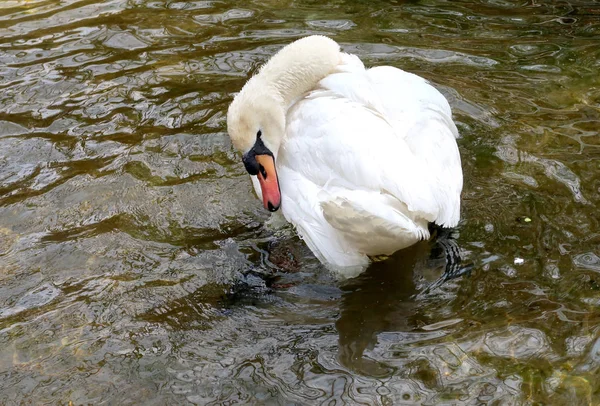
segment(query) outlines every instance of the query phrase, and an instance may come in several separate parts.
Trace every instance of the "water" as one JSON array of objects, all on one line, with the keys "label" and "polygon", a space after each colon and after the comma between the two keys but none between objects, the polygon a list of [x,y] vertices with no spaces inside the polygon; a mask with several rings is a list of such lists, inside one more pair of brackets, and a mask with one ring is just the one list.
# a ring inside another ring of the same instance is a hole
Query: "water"
[{"label": "water", "polygon": [[[280,1],[8,0],[0,5],[0,404],[384,404],[591,404],[600,402],[600,226],[596,207],[600,201],[600,46],[600,7],[594,1],[492,0],[466,1]],[[328,274],[292,232],[264,225],[269,216],[252,194],[250,183],[226,135],[225,113],[232,96],[269,55],[296,37],[316,33],[327,34],[371,65],[389,63],[429,78],[450,100],[462,137],[459,141],[465,176],[462,219],[454,238],[471,272],[430,289],[446,266],[439,242],[424,242],[373,266],[361,277],[342,284]]]}]

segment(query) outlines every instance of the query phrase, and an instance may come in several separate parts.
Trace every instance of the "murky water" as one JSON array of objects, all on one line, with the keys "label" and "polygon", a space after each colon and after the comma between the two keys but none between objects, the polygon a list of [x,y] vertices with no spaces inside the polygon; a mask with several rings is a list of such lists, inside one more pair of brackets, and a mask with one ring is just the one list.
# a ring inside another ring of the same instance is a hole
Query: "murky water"
[{"label": "murky water", "polygon": [[[600,227],[597,205],[600,201],[600,5],[592,1],[497,0],[461,1],[281,1],[7,0],[0,2],[0,404],[356,404],[590,404],[600,402]],[[391,64],[419,74],[433,81],[450,99],[462,137],[460,141],[465,177],[463,220],[452,239],[473,271],[431,288],[445,268],[443,243],[425,242],[374,265],[361,277],[342,284],[328,274],[292,232],[264,225],[269,216],[253,196],[249,180],[225,133],[225,113],[232,96],[259,65],[290,40],[311,33],[327,34],[370,64]]]}]

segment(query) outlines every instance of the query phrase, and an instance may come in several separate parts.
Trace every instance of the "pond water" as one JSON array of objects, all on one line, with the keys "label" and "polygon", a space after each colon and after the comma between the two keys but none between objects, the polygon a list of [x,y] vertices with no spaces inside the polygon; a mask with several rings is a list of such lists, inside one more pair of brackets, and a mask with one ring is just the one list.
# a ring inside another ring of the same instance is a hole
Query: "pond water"
[{"label": "pond water", "polygon": [[[600,227],[597,206],[600,201],[600,5],[593,1],[504,0],[453,1],[319,1],[9,0],[0,2],[0,404],[383,404],[591,404],[600,402]],[[425,242],[377,263],[357,279],[341,282],[328,273],[290,229],[272,227],[226,134],[225,113],[233,95],[268,57],[295,38],[316,33],[329,35],[369,65],[391,64],[430,79],[449,99],[462,137],[459,141],[465,177],[461,223],[450,237]],[[451,243],[471,271],[437,284],[446,267],[444,250]]]}]

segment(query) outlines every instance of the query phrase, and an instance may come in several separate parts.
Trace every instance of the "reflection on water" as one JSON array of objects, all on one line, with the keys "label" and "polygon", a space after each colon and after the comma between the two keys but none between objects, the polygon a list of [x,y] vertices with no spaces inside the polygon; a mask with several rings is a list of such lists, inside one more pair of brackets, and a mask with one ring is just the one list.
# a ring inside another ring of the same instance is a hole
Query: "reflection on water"
[{"label": "reflection on water", "polygon": [[418,275],[417,262],[424,259],[423,254],[427,254],[428,242],[423,242],[401,252],[386,261],[374,263],[367,272],[352,280],[344,286],[340,309],[340,315],[336,323],[336,328],[339,334],[339,359],[343,365],[362,374],[373,376],[390,375],[393,370],[374,363],[363,356],[366,349],[371,350],[377,343],[377,338],[380,333],[392,331],[409,332],[418,327],[410,322],[416,311],[416,302],[412,297],[418,292],[412,277]]},{"label": "reflection on water", "polygon": [[[339,361],[345,366],[359,373],[370,376],[390,375],[395,369],[383,367],[364,357],[365,350],[373,350],[381,333],[403,332],[396,336],[397,344],[419,341],[431,336],[424,333],[457,323],[460,319],[448,320],[425,326],[425,320],[418,318],[418,302],[440,296],[442,284],[468,273],[472,266],[461,266],[460,250],[455,241],[444,230],[440,236],[436,231],[431,241],[425,241],[401,251],[384,261],[373,263],[365,273],[345,283],[342,288],[343,292],[340,305],[340,315],[335,325],[339,335]],[[432,336],[440,336],[438,330]]]},{"label": "reflection on water", "polygon": [[[265,404],[494,404],[595,404],[600,402],[600,324],[599,177],[600,67],[600,8],[595,1],[408,1],[248,2],[113,0],[13,0],[0,3],[0,349],[0,404],[184,404],[236,403]],[[326,272],[291,230],[270,225],[225,132],[225,112],[233,94],[268,57],[294,38],[313,33],[329,34],[368,64],[391,64],[429,78],[450,100],[462,137],[459,141],[465,175],[463,219],[449,247],[446,239],[422,243],[375,264],[361,277],[342,284]],[[448,249],[459,251],[464,263],[444,277]]]}]

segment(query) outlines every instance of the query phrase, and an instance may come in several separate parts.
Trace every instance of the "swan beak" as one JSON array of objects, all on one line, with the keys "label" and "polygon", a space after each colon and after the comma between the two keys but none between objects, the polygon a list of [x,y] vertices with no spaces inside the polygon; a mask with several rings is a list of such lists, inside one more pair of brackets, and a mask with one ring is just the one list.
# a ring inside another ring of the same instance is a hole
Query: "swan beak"
[{"label": "swan beak", "polygon": [[271,155],[256,155],[256,160],[259,165],[259,171],[257,175],[260,183],[263,200],[263,204],[265,208],[272,212],[278,211],[281,203],[281,197],[277,174],[274,159]]}]

